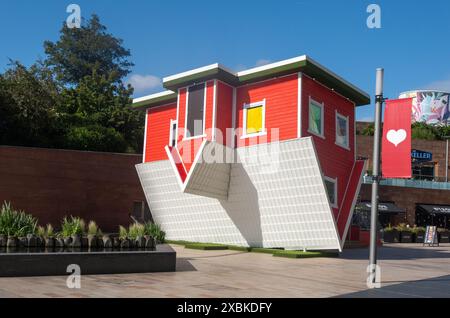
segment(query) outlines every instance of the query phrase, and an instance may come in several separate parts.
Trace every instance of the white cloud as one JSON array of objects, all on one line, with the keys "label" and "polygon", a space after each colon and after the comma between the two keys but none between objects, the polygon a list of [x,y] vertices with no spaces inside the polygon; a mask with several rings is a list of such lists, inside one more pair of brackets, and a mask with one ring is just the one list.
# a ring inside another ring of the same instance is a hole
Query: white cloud
[{"label": "white cloud", "polygon": [[[255,67],[263,66],[271,63],[273,61],[266,59],[261,59],[257,60],[254,66]],[[235,65],[234,70],[237,72],[243,71],[249,69],[246,65],[240,64],[236,66]]]},{"label": "white cloud", "polygon": [[425,86],[425,89],[435,90],[442,91],[450,92],[450,79],[443,79],[445,80],[440,80],[432,82]]},{"label": "white cloud", "polygon": [[140,93],[162,87],[162,80],[158,77],[151,75],[146,75],[134,74],[128,79],[127,83],[133,86],[135,90],[135,92]]},{"label": "white cloud", "polygon": [[260,66],[266,65],[271,63],[271,61],[267,59],[260,59],[256,62],[255,66],[259,67]]},{"label": "white cloud", "polygon": [[238,72],[243,71],[248,69],[248,67],[246,65],[240,64],[234,67],[234,71]]}]

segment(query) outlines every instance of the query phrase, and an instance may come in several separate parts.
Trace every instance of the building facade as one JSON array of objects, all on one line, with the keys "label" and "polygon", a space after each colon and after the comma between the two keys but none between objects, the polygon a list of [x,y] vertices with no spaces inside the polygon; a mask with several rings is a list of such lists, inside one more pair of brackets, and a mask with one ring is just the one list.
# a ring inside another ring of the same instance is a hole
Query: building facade
[{"label": "building facade", "polygon": [[[379,192],[379,199],[382,204],[394,204],[396,208],[388,209],[384,212],[380,210],[380,217],[383,226],[390,224],[395,225],[401,223],[406,223],[412,226],[416,225],[420,226],[435,225],[444,228],[450,228],[450,184],[448,180],[450,168],[447,164],[447,145],[446,141],[412,139],[412,179],[389,179],[381,180]],[[368,166],[368,175],[371,174],[373,147],[373,137],[357,134],[357,155],[362,158],[367,158]],[[364,183],[361,188],[359,202],[371,202],[371,178],[364,178]],[[369,125],[366,123],[357,123],[357,131],[361,132]]]},{"label": "building facade", "polygon": [[134,100],[134,108],[146,110],[146,124],[143,163],[136,166],[153,217],[167,233],[168,239],[219,243],[258,247],[282,247],[288,249],[342,249],[360,187],[365,160],[356,160],[355,119],[355,107],[368,104],[370,96],[307,56],[303,56],[239,72],[231,71],[218,63],[164,78],[163,83],[167,91]]}]

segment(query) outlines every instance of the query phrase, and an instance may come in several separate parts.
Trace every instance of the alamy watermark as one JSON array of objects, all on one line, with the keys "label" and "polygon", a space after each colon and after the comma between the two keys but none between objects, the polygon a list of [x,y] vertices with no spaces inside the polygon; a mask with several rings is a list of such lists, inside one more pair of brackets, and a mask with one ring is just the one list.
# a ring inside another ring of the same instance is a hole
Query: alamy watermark
[{"label": "alamy watermark", "polygon": [[67,6],[66,11],[66,12],[71,14],[66,18],[66,24],[69,29],[77,28],[81,28],[81,7],[77,4],[71,4]]},{"label": "alamy watermark", "polygon": [[366,23],[368,28],[371,29],[380,29],[381,27],[381,9],[380,5],[376,4],[370,4],[369,6],[368,4],[366,11],[370,14],[367,19]]},{"label": "alamy watermark", "polygon": [[[247,135],[245,130],[241,128],[235,129],[231,128],[227,128],[225,133],[220,129],[205,129],[203,134],[191,138],[188,131],[182,128],[178,128],[178,139],[175,147],[171,147],[171,154],[176,164],[192,164],[196,161],[209,164],[218,163],[238,164],[243,163],[252,165],[256,164],[265,173],[274,173],[278,171],[280,164],[280,132],[278,128],[269,129],[269,130]],[[197,158],[197,154],[202,146],[205,139],[215,141],[204,147],[201,156]],[[242,149],[238,152],[233,149]]]},{"label": "alamy watermark", "polygon": [[67,288],[72,289],[81,289],[81,269],[79,265],[75,264],[70,264],[67,268],[66,272],[70,274],[67,279],[66,282]]},{"label": "alamy watermark", "polygon": [[381,288],[381,269],[379,265],[370,265],[368,266],[366,271],[368,274],[366,283],[368,288],[372,289],[377,288]]}]

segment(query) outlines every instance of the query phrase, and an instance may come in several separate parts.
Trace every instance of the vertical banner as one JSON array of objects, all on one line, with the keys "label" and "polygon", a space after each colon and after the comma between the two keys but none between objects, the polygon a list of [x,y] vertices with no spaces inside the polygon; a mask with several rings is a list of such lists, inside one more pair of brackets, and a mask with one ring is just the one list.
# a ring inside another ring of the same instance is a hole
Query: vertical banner
[{"label": "vertical banner", "polygon": [[412,97],[406,99],[388,100],[386,104],[383,127],[382,150],[382,172],[384,178],[411,178],[412,174],[411,159],[411,131]]}]

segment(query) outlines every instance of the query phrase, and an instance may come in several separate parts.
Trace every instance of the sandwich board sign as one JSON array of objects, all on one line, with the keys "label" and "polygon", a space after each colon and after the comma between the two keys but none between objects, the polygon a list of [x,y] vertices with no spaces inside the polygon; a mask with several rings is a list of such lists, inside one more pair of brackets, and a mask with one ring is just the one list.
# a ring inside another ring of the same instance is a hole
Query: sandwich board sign
[{"label": "sandwich board sign", "polygon": [[435,246],[439,246],[438,238],[437,233],[437,227],[435,226],[427,226],[425,235],[424,240],[424,245]]}]

